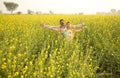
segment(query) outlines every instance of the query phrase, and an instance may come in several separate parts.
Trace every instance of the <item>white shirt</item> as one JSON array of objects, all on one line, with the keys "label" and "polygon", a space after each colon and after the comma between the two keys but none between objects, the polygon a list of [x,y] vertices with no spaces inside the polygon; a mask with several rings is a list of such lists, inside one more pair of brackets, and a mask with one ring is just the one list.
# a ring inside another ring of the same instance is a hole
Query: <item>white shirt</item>
[{"label": "white shirt", "polygon": [[73,35],[71,30],[66,28],[65,26],[65,28],[61,28],[61,32],[64,38],[65,36],[67,39],[72,40],[73,39]]}]

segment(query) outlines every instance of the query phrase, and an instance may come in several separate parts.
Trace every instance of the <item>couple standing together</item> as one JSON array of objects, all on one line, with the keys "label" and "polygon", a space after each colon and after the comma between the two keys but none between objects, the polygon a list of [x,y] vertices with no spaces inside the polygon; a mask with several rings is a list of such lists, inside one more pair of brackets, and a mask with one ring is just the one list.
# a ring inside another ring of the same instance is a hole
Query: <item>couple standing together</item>
[{"label": "couple standing together", "polygon": [[60,19],[60,26],[55,26],[45,25],[41,25],[41,27],[48,29],[54,30],[58,32],[60,32],[63,37],[69,39],[67,40],[72,40],[73,39],[76,32],[79,32],[84,29],[88,27],[83,23],[81,24],[73,25],[71,26],[70,22],[69,22],[64,23],[66,22],[62,19]]}]

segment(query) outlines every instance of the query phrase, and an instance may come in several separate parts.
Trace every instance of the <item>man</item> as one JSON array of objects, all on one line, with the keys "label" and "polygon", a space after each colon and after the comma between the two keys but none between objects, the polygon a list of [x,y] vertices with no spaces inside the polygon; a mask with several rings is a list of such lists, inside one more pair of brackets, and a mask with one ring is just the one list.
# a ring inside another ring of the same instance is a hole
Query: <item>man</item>
[{"label": "man", "polygon": [[82,24],[75,25],[71,26],[70,22],[67,22],[66,25],[63,19],[60,19],[60,26],[56,26],[44,25],[40,25],[44,28],[54,30],[60,32],[62,36],[68,39],[68,40],[72,40],[73,39],[76,32],[79,32],[85,28],[87,28],[87,27],[84,23]]}]

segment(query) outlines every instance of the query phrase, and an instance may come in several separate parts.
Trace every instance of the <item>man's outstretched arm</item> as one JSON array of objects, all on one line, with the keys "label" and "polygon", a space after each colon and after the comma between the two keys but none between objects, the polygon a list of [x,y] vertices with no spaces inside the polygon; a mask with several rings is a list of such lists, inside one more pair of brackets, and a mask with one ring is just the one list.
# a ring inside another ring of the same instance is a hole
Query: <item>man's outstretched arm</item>
[{"label": "man's outstretched arm", "polygon": [[40,26],[46,29],[54,30],[58,31],[59,30],[59,26],[54,26],[42,24]]}]

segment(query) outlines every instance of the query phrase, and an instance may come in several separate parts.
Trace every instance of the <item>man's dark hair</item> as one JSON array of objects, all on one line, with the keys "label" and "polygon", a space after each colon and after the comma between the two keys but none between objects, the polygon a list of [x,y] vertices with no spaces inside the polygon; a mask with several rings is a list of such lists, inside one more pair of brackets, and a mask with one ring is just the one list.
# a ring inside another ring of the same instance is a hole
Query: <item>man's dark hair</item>
[{"label": "man's dark hair", "polygon": [[62,25],[64,25],[64,20],[62,19],[60,19],[60,25],[64,26]]},{"label": "man's dark hair", "polygon": [[65,20],[61,19],[60,18],[60,22]]}]

